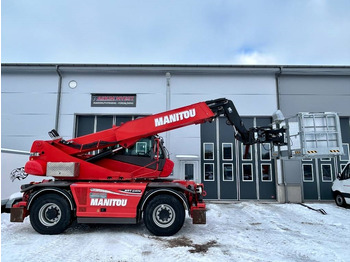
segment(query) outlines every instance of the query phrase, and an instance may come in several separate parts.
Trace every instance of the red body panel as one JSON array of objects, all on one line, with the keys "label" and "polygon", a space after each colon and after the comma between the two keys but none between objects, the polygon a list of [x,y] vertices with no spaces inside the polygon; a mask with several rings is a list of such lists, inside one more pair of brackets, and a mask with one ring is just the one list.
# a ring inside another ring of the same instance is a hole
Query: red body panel
[{"label": "red body panel", "polygon": [[125,218],[136,218],[137,214],[137,207],[148,183],[87,183],[79,182],[71,185],[71,190],[77,207],[77,211],[76,213],[77,217],[102,217]]},{"label": "red body panel", "polygon": [[[107,168],[90,163],[76,157],[70,155],[59,149],[53,145],[48,141],[35,141],[32,147],[32,152],[38,152],[36,146],[37,142],[40,142],[40,151],[45,153],[37,157],[31,157],[29,162],[25,166],[25,173],[31,174],[38,169],[32,170],[32,166],[43,165],[43,174],[36,173],[35,175],[46,175],[46,162],[76,162],[80,164],[80,168],[79,177],[70,177],[64,178],[60,177],[59,179],[72,180],[118,180],[126,177],[130,177],[130,173],[113,171]],[[31,162],[36,162],[36,164],[30,163]]]}]

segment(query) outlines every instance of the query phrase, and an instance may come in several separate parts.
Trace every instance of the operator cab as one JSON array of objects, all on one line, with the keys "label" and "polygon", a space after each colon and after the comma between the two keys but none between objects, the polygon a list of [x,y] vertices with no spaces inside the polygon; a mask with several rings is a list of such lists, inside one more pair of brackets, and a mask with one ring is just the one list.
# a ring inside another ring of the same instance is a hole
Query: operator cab
[{"label": "operator cab", "polygon": [[131,147],[129,148],[123,148],[119,150],[114,154],[109,157],[109,159],[124,163],[133,165],[141,167],[146,167],[155,170],[162,171],[166,160],[165,148],[164,148],[162,139],[158,137],[152,136],[153,137],[142,138]]},{"label": "operator cab", "polygon": [[348,205],[350,205],[350,161],[345,167],[342,172],[338,174],[337,178],[333,181],[332,190],[333,195],[336,203],[339,206],[344,207]]}]

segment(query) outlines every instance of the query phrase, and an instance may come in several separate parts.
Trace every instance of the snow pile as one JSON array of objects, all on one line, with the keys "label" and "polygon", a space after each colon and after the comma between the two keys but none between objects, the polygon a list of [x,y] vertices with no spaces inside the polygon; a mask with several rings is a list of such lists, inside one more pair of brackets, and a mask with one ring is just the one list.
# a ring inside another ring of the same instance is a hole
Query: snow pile
[{"label": "snow pile", "polygon": [[297,204],[284,204],[248,202],[208,204],[207,225],[191,225],[191,219],[187,218],[184,226],[179,233],[171,237],[157,237],[150,235],[143,224],[137,225],[74,225],[61,235],[40,235],[33,230],[27,217],[24,223],[9,223],[9,214],[2,214],[1,230],[2,234],[1,245],[1,261],[98,261],[228,261],[349,261],[348,242],[350,230],[349,209],[340,208],[330,203],[320,203],[309,205],[315,208],[321,208],[327,211],[327,216]]}]

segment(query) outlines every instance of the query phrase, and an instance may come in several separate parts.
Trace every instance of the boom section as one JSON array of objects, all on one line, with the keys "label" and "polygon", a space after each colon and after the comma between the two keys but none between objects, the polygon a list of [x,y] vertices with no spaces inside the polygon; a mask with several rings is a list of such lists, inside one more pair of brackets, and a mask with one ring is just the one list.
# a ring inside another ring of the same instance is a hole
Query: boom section
[{"label": "boom section", "polygon": [[232,101],[225,98],[221,98],[214,100],[206,101],[206,103],[211,110],[215,113],[216,117],[223,115],[227,118],[227,124],[232,126],[235,130],[235,138],[240,141],[245,145],[252,145],[258,143],[271,143],[276,146],[286,145],[285,136],[286,128],[273,128],[272,126],[260,127],[254,127],[247,129],[245,126]]},{"label": "boom section", "polygon": [[190,125],[203,123],[211,120],[215,115],[205,102],[201,102],[195,104],[144,117],[131,121],[125,123],[120,126],[113,126],[112,128],[83,136],[68,140],[64,140],[59,137],[55,138],[58,134],[54,130],[50,132],[54,138],[53,144],[70,155],[75,155],[117,145],[127,148],[133,146],[136,142],[142,138],[149,137],[160,133]]},{"label": "boom section", "polygon": [[[153,136],[163,132],[195,124],[201,124],[210,121],[219,116],[224,115],[227,119],[227,124],[232,126],[235,131],[235,138],[246,145],[251,145],[257,143],[272,143],[275,145],[285,145],[284,136],[286,130],[284,128],[274,129],[270,126],[266,127],[255,127],[248,129],[245,126],[232,101],[224,98],[206,101],[148,116],[127,122],[118,127],[114,126],[109,129],[69,140],[64,140],[58,137],[52,143],[61,150],[71,155],[76,155],[118,145],[127,148],[133,146],[136,142],[142,138]],[[53,138],[58,135],[56,131],[51,131]]]}]

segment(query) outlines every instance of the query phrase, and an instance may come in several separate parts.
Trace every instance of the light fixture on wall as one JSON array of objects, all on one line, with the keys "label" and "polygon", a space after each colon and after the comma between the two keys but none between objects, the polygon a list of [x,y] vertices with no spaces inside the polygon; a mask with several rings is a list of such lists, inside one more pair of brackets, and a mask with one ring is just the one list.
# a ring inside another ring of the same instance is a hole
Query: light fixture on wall
[{"label": "light fixture on wall", "polygon": [[71,80],[69,83],[69,87],[73,89],[77,87],[77,82],[75,80]]}]

